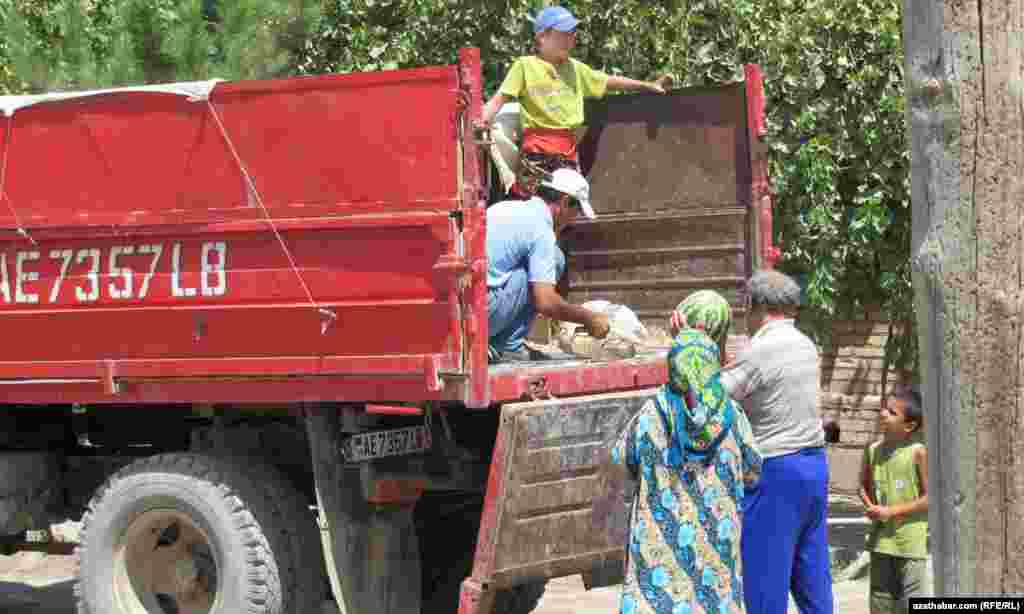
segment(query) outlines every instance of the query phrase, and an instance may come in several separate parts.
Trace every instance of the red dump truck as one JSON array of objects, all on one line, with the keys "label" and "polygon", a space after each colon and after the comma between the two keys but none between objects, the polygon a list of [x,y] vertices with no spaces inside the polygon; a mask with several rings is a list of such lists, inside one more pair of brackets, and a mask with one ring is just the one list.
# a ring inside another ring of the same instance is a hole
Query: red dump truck
[{"label": "red dump truck", "polygon": [[[576,360],[497,366],[487,364],[485,218],[491,166],[473,123],[482,110],[479,52],[468,48],[453,66],[265,81],[189,83],[0,100],[0,448],[0,533],[16,540],[47,525],[57,511],[83,505],[77,611],[90,614],[311,613],[333,597],[348,614],[529,612],[549,578],[582,573],[589,587],[621,578],[626,519],[622,489],[599,472],[609,441],[665,376],[663,353],[605,362]],[[582,155],[599,218],[578,224],[564,240],[569,272],[563,288],[573,302],[601,298],[631,306],[644,321],[664,326],[671,309],[690,289],[715,288],[729,297],[742,317],[743,280],[772,249],[760,72],[748,65],[741,83],[654,95],[612,96],[591,106]]]}]

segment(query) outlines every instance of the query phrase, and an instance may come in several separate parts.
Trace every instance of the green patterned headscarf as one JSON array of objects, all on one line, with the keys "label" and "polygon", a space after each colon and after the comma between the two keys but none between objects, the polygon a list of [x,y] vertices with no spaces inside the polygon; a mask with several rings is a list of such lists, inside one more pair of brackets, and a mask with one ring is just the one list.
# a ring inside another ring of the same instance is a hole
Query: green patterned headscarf
[{"label": "green patterned headscarf", "polygon": [[709,290],[701,290],[691,294],[677,306],[676,310],[684,316],[689,327],[698,328],[705,331],[716,343],[723,343],[726,339],[731,326],[731,318],[732,310],[727,300],[715,291]]},{"label": "green patterned headscarf", "polygon": [[656,395],[656,402],[670,433],[671,443],[663,458],[667,465],[677,467],[686,462],[706,459],[728,433],[732,426],[735,414],[735,406],[725,392],[720,380],[719,346],[702,331],[690,329],[679,333],[668,355],[669,380]]}]

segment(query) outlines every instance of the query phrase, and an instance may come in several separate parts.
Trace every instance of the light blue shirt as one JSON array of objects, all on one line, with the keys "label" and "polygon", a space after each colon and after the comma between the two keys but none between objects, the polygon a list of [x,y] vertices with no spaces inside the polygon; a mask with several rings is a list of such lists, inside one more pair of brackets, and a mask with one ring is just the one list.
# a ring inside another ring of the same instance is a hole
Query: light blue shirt
[{"label": "light blue shirt", "polygon": [[556,284],[559,270],[564,269],[564,255],[557,245],[553,225],[553,220],[549,207],[542,199],[535,197],[527,201],[501,201],[487,209],[487,229],[486,246],[488,262],[488,288],[502,287],[516,270],[526,269],[528,282]]}]

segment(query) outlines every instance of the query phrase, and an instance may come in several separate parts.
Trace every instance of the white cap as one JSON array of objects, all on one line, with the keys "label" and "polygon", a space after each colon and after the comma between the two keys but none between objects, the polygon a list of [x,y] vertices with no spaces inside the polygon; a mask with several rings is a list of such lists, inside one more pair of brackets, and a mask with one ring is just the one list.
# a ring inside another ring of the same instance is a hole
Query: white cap
[{"label": "white cap", "polygon": [[578,172],[569,168],[560,168],[551,173],[547,180],[542,181],[541,185],[548,187],[568,195],[579,202],[584,216],[589,219],[596,219],[596,214],[591,206],[589,194],[590,190],[587,180]]}]

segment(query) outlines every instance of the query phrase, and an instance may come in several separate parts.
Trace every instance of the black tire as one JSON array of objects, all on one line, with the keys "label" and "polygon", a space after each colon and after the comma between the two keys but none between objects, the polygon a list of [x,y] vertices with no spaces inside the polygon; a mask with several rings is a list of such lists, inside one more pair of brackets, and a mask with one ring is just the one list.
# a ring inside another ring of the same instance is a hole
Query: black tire
[{"label": "black tire", "polygon": [[[323,598],[323,566],[315,522],[303,500],[278,472],[254,458],[220,458],[188,453],[159,455],[138,461],[115,473],[95,494],[84,517],[75,593],[79,614],[174,614],[180,599],[205,599],[199,609],[214,614],[307,614],[317,611]],[[157,585],[176,590],[146,590]]]}]

